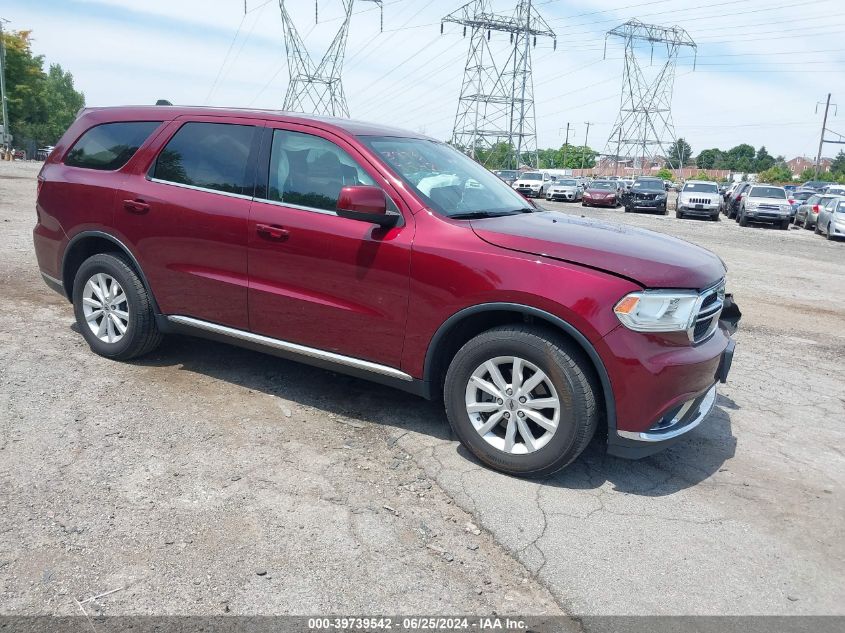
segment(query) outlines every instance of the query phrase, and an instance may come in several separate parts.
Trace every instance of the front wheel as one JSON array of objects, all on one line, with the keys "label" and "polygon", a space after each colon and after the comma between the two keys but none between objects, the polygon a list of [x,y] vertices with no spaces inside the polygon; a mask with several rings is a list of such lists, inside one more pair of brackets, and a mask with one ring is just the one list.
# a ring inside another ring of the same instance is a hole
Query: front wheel
[{"label": "front wheel", "polygon": [[783,220],[780,225],[780,229],[783,230],[788,230],[791,222],[788,220]]},{"label": "front wheel", "polygon": [[454,431],[465,447],[483,463],[497,470],[517,476],[538,477],[549,475],[571,463],[585,448],[595,432],[599,416],[589,362],[577,347],[554,331],[526,326],[512,325],[494,328],[473,338],[458,351],[448,369],[444,387],[444,399],[448,418]]},{"label": "front wheel", "polygon": [[94,352],[105,357],[118,360],[126,360],[148,353],[158,346],[161,340],[161,335],[156,327],[152,300],[139,276],[125,257],[117,253],[105,253],[92,256],[83,262],[76,274],[73,289],[73,305],[77,324],[84,338]]}]

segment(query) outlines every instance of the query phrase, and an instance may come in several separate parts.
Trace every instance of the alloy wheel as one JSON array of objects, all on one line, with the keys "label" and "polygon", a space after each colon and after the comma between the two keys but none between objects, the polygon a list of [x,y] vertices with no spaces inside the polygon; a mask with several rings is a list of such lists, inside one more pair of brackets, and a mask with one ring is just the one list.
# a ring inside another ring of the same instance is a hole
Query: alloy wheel
[{"label": "alloy wheel", "polygon": [[105,273],[95,273],[86,283],[83,289],[83,314],[88,326],[98,339],[107,343],[115,343],[121,340],[127,331],[129,323],[129,308],[127,298],[123,289],[116,279]]},{"label": "alloy wheel", "polygon": [[551,380],[538,366],[524,359],[513,356],[501,356],[489,360],[478,366],[471,375],[466,388],[465,398],[466,410],[470,420],[477,433],[491,446],[508,454],[527,454],[543,448],[556,432],[560,421],[561,401]]}]

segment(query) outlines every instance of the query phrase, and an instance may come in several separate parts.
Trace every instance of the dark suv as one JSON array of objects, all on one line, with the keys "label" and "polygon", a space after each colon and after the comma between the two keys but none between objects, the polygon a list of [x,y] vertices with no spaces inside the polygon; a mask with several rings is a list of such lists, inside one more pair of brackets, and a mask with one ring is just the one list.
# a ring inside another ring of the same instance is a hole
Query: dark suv
[{"label": "dark suv", "polygon": [[160,106],[88,109],[79,116],[50,155],[39,176],[34,238],[38,263],[47,284],[71,300],[81,333],[95,353],[124,361],[152,351],[166,333],[182,333],[218,339],[388,384],[427,398],[443,398],[450,423],[461,440],[483,463],[515,475],[544,476],[572,462],[601,427],[613,455],[644,456],[674,441],[701,422],[714,406],[716,383],[725,380],[735,348],[730,334],[740,316],[725,292],[725,267],[718,257],[703,249],[662,234],[539,210],[487,170],[444,143],[407,132],[363,123],[261,111]]}]

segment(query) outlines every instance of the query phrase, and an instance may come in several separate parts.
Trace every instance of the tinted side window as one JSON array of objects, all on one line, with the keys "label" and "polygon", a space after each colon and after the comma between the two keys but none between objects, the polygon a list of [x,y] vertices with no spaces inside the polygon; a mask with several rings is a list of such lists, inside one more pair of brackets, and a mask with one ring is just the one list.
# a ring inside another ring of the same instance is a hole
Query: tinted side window
[{"label": "tinted side window", "polygon": [[335,211],[341,187],[348,186],[376,184],[348,153],[330,141],[316,136],[277,129],[274,133],[271,151],[267,195],[269,200],[313,208]]},{"label": "tinted side window", "polygon": [[155,179],[236,194],[253,195],[253,178],[247,173],[248,162],[256,127],[247,125],[195,122],[189,122],[182,126],[162,150],[155,163],[152,175]]},{"label": "tinted side window", "polygon": [[117,170],[124,166],[153,131],[160,125],[161,121],[146,121],[144,122],[119,122],[102,124],[89,129],[78,139],[65,158],[65,165],[101,170]]}]

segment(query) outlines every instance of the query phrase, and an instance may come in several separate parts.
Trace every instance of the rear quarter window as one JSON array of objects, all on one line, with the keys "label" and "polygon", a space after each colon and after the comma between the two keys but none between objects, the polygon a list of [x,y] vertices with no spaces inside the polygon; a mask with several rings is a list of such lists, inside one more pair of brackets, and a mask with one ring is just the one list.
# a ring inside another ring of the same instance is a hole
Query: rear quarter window
[{"label": "rear quarter window", "polygon": [[87,130],[76,142],[66,155],[64,162],[69,166],[108,171],[119,169],[124,166],[151,134],[162,123],[159,121],[145,121],[141,122],[118,122],[101,124]]}]

